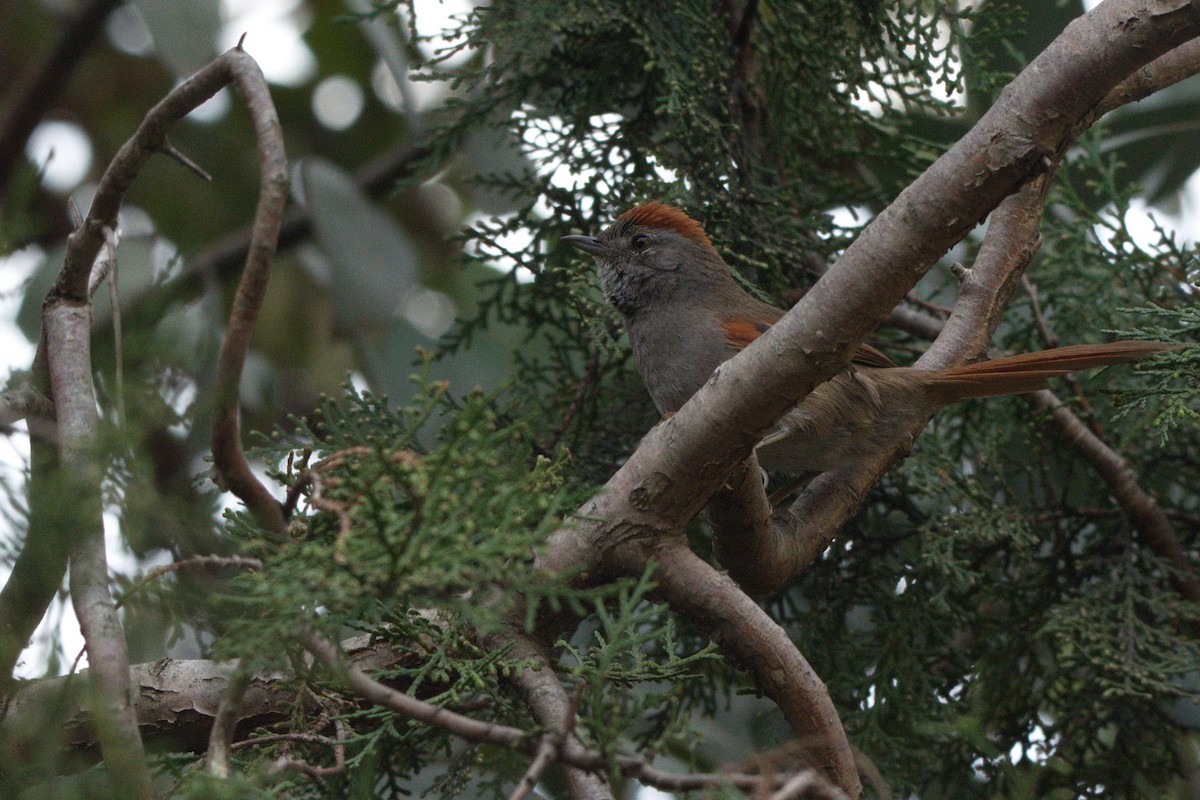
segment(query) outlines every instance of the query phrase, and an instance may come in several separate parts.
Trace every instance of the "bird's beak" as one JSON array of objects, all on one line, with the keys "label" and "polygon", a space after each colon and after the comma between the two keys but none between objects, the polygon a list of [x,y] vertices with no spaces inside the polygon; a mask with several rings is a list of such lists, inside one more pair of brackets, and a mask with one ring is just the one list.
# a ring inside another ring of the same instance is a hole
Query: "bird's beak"
[{"label": "bird's beak", "polygon": [[590,254],[597,256],[609,256],[612,252],[609,246],[592,236],[577,235],[563,236],[560,241],[565,242]]}]

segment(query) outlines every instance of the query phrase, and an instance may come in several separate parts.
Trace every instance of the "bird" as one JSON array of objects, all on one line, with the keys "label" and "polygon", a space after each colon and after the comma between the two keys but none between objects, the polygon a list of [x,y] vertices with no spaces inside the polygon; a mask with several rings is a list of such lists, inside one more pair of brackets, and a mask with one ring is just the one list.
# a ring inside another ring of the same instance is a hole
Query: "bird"
[{"label": "bird", "polygon": [[[672,416],[709,378],[715,369],[768,330],[786,312],[758,299],[740,286],[699,222],[678,208],[654,200],[627,210],[597,236],[573,235],[561,240],[594,257],[605,297],[623,318],[636,367],[659,413]],[[885,354],[867,344],[861,344],[844,370],[816,387],[764,434],[756,450],[761,465],[766,471],[803,474],[833,470],[877,455],[942,406],[968,399],[1024,393],[1046,388],[1048,379],[1080,370],[1125,363],[1178,347],[1160,342],[1119,341],[1110,343],[1073,345],[936,370],[897,366]]]}]

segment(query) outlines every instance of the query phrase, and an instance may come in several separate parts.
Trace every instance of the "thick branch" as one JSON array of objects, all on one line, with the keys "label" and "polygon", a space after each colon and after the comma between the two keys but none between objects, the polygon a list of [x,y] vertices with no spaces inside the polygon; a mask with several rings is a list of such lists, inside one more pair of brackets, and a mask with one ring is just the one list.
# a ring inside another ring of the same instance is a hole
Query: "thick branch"
[{"label": "thick branch", "polygon": [[[752,594],[768,594],[790,583],[820,555],[844,524],[857,511],[867,492],[894,462],[908,453],[912,442],[925,426],[923,422],[888,452],[864,462],[816,478],[786,512],[772,515],[755,477],[743,476],[713,497],[708,516],[714,527],[714,546],[721,562],[739,584]],[[957,304],[929,349],[917,364],[933,370],[965,362],[982,355],[1023,272],[1040,246],[1039,222],[1050,178],[1049,172],[1032,181],[1001,203],[993,215],[973,269],[965,272]]]},{"label": "thick branch", "polygon": [[[162,659],[156,662],[134,665],[130,670],[140,734],[149,741],[159,737],[177,747],[181,740],[185,749],[203,753],[209,739],[218,710],[236,666],[236,661]],[[18,763],[23,753],[34,751],[50,731],[72,749],[87,750],[95,744],[95,733],[82,691],[90,677],[90,669],[79,674],[27,683],[13,694],[0,723],[0,765]],[[242,697],[237,728],[241,734],[288,719],[296,710],[295,686],[284,673],[254,672]],[[368,671],[390,668],[403,658],[382,642],[373,642],[365,633],[341,643],[347,660]],[[55,708],[55,714],[47,716],[46,709]]]},{"label": "thick branch", "polygon": [[895,307],[925,270],[981,218],[1064,146],[1075,124],[1114,86],[1141,65],[1200,33],[1200,8],[1167,3],[1108,2],[1072,23],[1003,93],[999,101],[963,139],[937,161],[869,225],[838,262],[789,313],[739,355],[722,365],[708,382],[675,416],[652,429],[636,452],[600,493],[579,510],[578,523],[553,535],[543,561],[551,569],[581,568],[603,573],[607,556],[629,540],[671,533],[693,516],[736,466],[748,456],[761,433],[817,383],[837,372],[873,325]]},{"label": "thick branch", "polygon": [[[872,462],[818,478],[787,513],[771,517],[753,481],[734,479],[731,488],[718,493],[710,509],[710,521],[714,523],[717,552],[734,561],[721,561],[748,591],[767,594],[789,583],[826,548],[843,524],[857,511],[869,490],[894,462],[909,451],[904,442]],[[1046,174],[997,207],[974,272],[999,278],[990,285],[967,279],[952,317],[944,324],[897,306],[890,315],[906,329],[938,341],[918,364],[930,368],[948,367],[983,353],[1022,272],[1040,245],[1038,226],[1050,175]],[[1199,38],[1179,46],[1139,70],[1108,93],[1098,107],[1087,114],[1071,134],[1072,138],[1110,109],[1137,100],[1200,71],[1200,42]],[[1131,482],[1120,480],[1131,502],[1127,509],[1132,519],[1140,517],[1156,532],[1149,537],[1153,548],[1178,567],[1188,565],[1177,540],[1158,506]],[[1084,451],[1106,481],[1117,454],[1105,447],[1105,457]],[[1074,425],[1058,422],[1069,441],[1075,439]],[[1078,421],[1065,407],[1058,416]],[[1193,579],[1183,593],[1200,590]],[[1127,487],[1131,484],[1140,495],[1134,500]]]},{"label": "thick branch", "polygon": [[71,530],[75,542],[70,551],[70,594],[86,644],[91,674],[92,703],[99,726],[99,737],[109,779],[122,797],[151,798],[152,788],[131,700],[128,656],[123,629],[110,592],[101,509],[100,481],[102,473],[93,450],[99,421],[90,360],[90,304],[59,300],[48,304],[43,315],[52,391],[58,419],[59,457],[74,490],[69,501],[76,511]]}]

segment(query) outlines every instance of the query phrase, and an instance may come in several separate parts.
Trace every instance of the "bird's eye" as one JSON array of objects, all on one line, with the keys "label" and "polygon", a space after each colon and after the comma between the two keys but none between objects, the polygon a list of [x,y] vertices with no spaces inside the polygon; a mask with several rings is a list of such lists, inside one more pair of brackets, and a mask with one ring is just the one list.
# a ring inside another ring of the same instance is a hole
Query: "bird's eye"
[{"label": "bird's eye", "polygon": [[634,250],[641,253],[650,247],[652,240],[650,236],[646,234],[637,234],[631,238],[631,245]]}]

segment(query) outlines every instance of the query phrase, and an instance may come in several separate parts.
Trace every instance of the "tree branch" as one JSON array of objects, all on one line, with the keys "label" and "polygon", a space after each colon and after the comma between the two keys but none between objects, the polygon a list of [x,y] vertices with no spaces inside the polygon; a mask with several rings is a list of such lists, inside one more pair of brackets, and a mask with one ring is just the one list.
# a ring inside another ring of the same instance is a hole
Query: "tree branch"
[{"label": "tree branch", "polygon": [[[581,742],[573,734],[574,718],[578,705],[567,692],[554,670],[547,647],[532,636],[515,630],[492,635],[485,640],[485,646],[493,649],[508,648],[510,657],[518,661],[531,663],[511,679],[523,694],[537,723],[550,731],[565,731],[562,741],[556,744],[560,749],[568,740],[582,747]],[[573,800],[613,800],[613,791],[604,775],[566,766],[563,771]]]},{"label": "tree branch", "polygon": [[[571,694],[559,725],[543,735],[534,759],[517,785],[509,796],[509,800],[526,800],[548,767],[557,759],[559,751],[573,732],[577,719],[577,713],[585,683],[580,683]],[[574,791],[578,783],[572,785],[572,797],[577,799],[581,796]]]},{"label": "tree branch", "polygon": [[[605,574],[606,559],[628,541],[669,535],[690,519],[752,450],[759,435],[817,384],[839,371],[874,323],[894,308],[924,271],[993,207],[1046,164],[1068,142],[1073,125],[1134,69],[1200,32],[1200,8],[1138,2],[1105,3],[1072,23],[1008,88],[975,127],[874,219],[838,262],[775,326],[719,369],[679,412],[650,431],[632,457],[579,512],[575,523],[553,534],[543,555],[544,566],[555,571],[581,568],[591,575]],[[922,366],[932,366],[937,350]]]},{"label": "tree branch", "polygon": [[1050,414],[1061,438],[1087,460],[1109,490],[1127,518],[1142,535],[1148,547],[1172,566],[1171,583],[1182,597],[1194,603],[1200,603],[1200,581],[1168,518],[1154,497],[1140,487],[1136,475],[1126,460],[1092,431],[1049,390],[1042,390],[1027,396],[1031,405]]},{"label": "tree branch", "polygon": [[253,119],[261,166],[260,192],[248,254],[218,358],[215,386],[215,419],[212,441],[214,468],[220,482],[241,499],[263,527],[281,536],[286,527],[282,505],[253,474],[245,458],[240,439],[239,402],[240,379],[254,326],[265,295],[271,262],[274,255],[287,196],[288,178],[280,124],[265,81],[256,63],[241,51],[240,47],[226,54],[230,57],[228,78],[235,83]]},{"label": "tree branch", "polygon": [[[772,514],[756,476],[744,475],[714,495],[708,514],[714,530],[714,549],[731,576],[751,594],[770,594],[791,582],[815,560],[858,509],[867,492],[895,462],[910,451],[912,442],[924,427],[923,421],[892,449],[868,461],[822,475],[813,481],[786,512]],[[993,214],[974,267],[964,273],[958,301],[946,323],[937,323],[937,340],[916,364],[932,370],[965,362],[983,354],[1018,281],[1040,245],[1039,223],[1051,175],[1046,172],[1003,201]]]},{"label": "tree branch", "polygon": [[9,426],[16,422],[31,416],[38,416],[52,419],[54,415],[54,405],[50,399],[36,390],[29,383],[22,383],[16,387],[0,393],[0,426]]},{"label": "tree branch", "polygon": [[102,471],[93,452],[99,422],[90,361],[90,304],[60,300],[48,303],[42,315],[52,390],[57,413],[60,461],[67,472],[75,514],[71,531],[75,542],[69,554],[71,599],[85,640],[90,665],[92,698],[107,774],[121,797],[150,798],[153,792],[131,701],[128,658],[124,632],[109,589],[100,493]]},{"label": "tree branch", "polygon": [[625,550],[626,568],[632,572],[643,571],[649,560],[658,566],[653,576],[661,594],[675,610],[690,619],[721,648],[731,661],[750,673],[757,688],[775,702],[794,731],[803,731],[811,746],[812,763],[849,797],[858,797],[861,792],[855,760],[836,709],[826,687],[785,632],[759,605],[751,600],[728,575],[719,572],[695,555],[679,537],[657,543],[645,542]]},{"label": "tree branch", "polygon": [[29,136],[50,106],[54,98],[70,78],[75,67],[104,27],[103,23],[110,12],[120,4],[120,0],[92,0],[79,10],[54,45],[29,64],[10,88],[0,120],[0,196],[4,193],[15,167],[24,157],[25,145]]},{"label": "tree branch", "polygon": [[1200,73],[1200,39],[1194,39],[1184,43],[1142,67],[1111,90],[1099,104],[1093,117],[1098,118],[1121,106],[1138,101],[1167,87]]},{"label": "tree branch", "polygon": [[221,699],[210,733],[207,754],[207,767],[209,772],[217,777],[228,778],[231,772],[230,761],[236,725],[240,718],[243,700],[252,680],[252,675],[242,659],[238,659]]},{"label": "tree branch", "polygon": [[[31,473],[29,483],[29,524],[27,534],[0,596],[0,694],[7,694],[12,684],[13,668],[60,587],[67,564],[71,535],[69,521],[63,518],[68,509],[61,502],[63,488],[57,484],[65,477],[56,452],[58,436],[53,417],[27,417],[31,446]],[[44,330],[39,340],[30,376],[30,388],[34,392],[49,399],[51,388]]]},{"label": "tree branch", "polygon": [[[195,752],[205,751],[221,703],[238,661],[163,659],[156,662],[133,665],[130,672],[140,733],[147,739],[161,737]],[[94,727],[82,690],[91,676],[88,669],[77,674],[22,684],[12,695],[0,720],[0,772],[20,762],[24,754],[34,750],[50,728],[71,749],[86,750],[95,743]],[[295,687],[286,683],[284,673],[261,671],[253,673],[243,695],[237,731],[243,732],[284,721],[296,711]],[[390,668],[407,657],[365,634],[348,639],[340,645],[348,661],[368,671]],[[52,708],[57,712],[49,717],[45,710]]]},{"label": "tree branch", "polygon": [[[255,63],[239,47],[222,55],[153,108],[104,173],[86,219],[68,239],[65,261],[43,309],[43,333],[34,367],[35,385],[47,384],[55,403],[60,470],[78,500],[69,526],[76,541],[71,550],[71,594],[86,641],[98,713],[100,740],[112,781],[126,797],[150,796],[150,783],[128,689],[129,669],[124,637],[108,585],[100,504],[101,472],[92,449],[98,423],[90,360],[90,295],[99,282],[96,265],[101,248],[111,241],[124,194],[148,158],[164,148],[167,129],[227,83],[235,82],[250,108],[260,140],[264,177],[251,254],[222,356],[218,382],[227,400],[231,381],[233,401],[219,407],[222,416],[215,434],[216,465],[252,509],[265,516],[253,487],[270,497],[245,466],[237,436],[236,389],[246,342],[263,289],[286,190],[286,171],[278,125],[265,83]],[[0,600],[19,604],[19,621],[6,633],[0,653],[5,660],[7,682],[12,663],[28,637],[27,624],[42,616],[57,585],[48,567],[62,564],[57,550],[17,578],[21,591],[0,593]],[[278,522],[274,529],[282,530],[282,512],[271,499]],[[36,572],[43,582],[30,587],[28,577]]]},{"label": "tree branch", "polygon": [[[393,711],[406,718],[438,727],[471,742],[492,744],[537,756],[537,740],[527,732],[517,728],[478,720],[428,703],[383,685],[343,658],[334,645],[319,635],[311,632],[303,638],[303,645],[322,664],[340,674],[354,692],[370,702]],[[645,784],[668,790],[701,789],[727,785],[743,789],[771,789],[791,776],[766,776],[724,773],[682,775],[664,772],[653,767],[643,757],[609,754],[568,743],[558,751],[558,759],[561,763],[604,775],[614,763],[623,775],[634,778]]]}]

